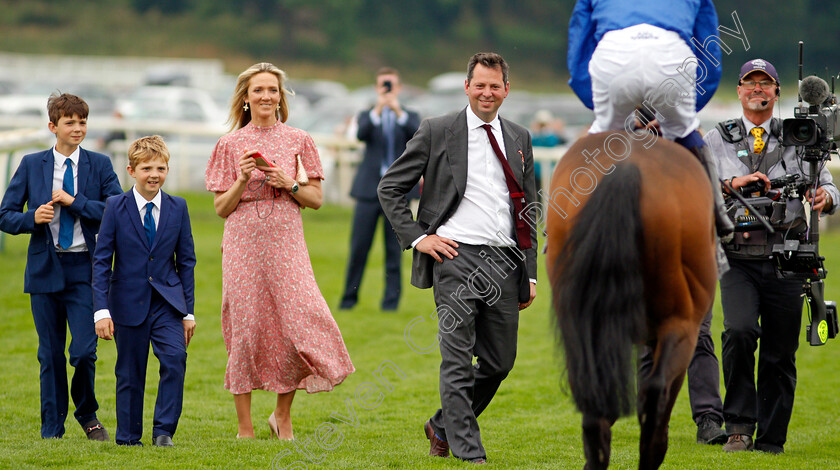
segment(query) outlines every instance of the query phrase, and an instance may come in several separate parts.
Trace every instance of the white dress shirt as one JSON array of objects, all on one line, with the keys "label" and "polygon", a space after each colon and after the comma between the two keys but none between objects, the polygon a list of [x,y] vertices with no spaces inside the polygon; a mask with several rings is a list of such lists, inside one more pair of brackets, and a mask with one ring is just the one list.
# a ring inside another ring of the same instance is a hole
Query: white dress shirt
[{"label": "white dress shirt", "polygon": [[[71,246],[66,250],[61,248],[58,244],[59,237],[60,217],[61,212],[65,207],[57,203],[53,205],[54,209],[54,217],[49,223],[49,228],[52,235],[55,246],[57,252],[81,252],[88,251],[83,235],[79,218],[74,218],[73,235],[73,240]],[[80,147],[78,147],[68,156],[62,154],[53,148],[54,163],[52,183],[52,191],[63,189],[64,176],[66,169],[65,162],[67,158],[71,158],[73,173],[73,183],[74,193],[70,195],[75,197],[75,195],[78,191],[78,164],[80,156]]]},{"label": "white dress shirt", "polygon": [[152,215],[155,225],[155,229],[157,229],[159,225],[161,200],[162,200],[161,192],[159,190],[151,201],[145,199],[137,190],[136,185],[131,189],[139,212],[141,226],[146,222],[144,222],[146,214],[146,207],[147,203],[152,202],[154,205],[152,209]]},{"label": "white dress shirt", "polygon": [[[154,205],[152,209],[152,214],[156,230],[159,226],[161,202],[162,198],[161,193],[159,190],[151,201],[146,200],[137,190],[135,185],[132,189],[132,193],[134,197],[138,210],[141,225],[143,225],[146,212],[146,206],[148,202],[152,202]],[[94,313],[94,322],[107,318],[111,318],[110,313],[108,309],[100,309]],[[194,314],[188,314],[182,319],[185,321],[190,320],[194,321],[195,319]]]},{"label": "white dress shirt", "polygon": [[502,166],[494,152],[486,132],[481,126],[485,124],[489,124],[501,150],[506,148],[498,114],[490,123],[486,123],[473,113],[471,108],[467,107],[466,111],[468,138],[467,169],[467,180],[464,196],[453,215],[437,229],[436,235],[464,244],[512,247],[516,245],[513,235],[513,220],[511,214],[511,201]]}]

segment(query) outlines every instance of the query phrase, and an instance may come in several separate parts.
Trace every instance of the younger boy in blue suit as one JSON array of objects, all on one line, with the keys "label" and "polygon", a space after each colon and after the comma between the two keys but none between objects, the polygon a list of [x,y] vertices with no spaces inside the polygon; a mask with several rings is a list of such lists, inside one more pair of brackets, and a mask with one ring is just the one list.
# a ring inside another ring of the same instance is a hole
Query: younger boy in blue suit
[{"label": "younger boy in blue suit", "polygon": [[69,401],[65,349],[68,326],[72,337],[69,348],[69,362],[75,368],[69,392],[76,407],[74,415],[90,440],[107,441],[109,435],[96,416],[98,405],[94,391],[97,338],[94,331],[91,283],[91,261],[106,199],[122,192],[118,179],[107,156],[80,148],[87,131],[88,105],[78,96],[67,94],[53,94],[48,98],[49,130],[56,135],[56,145],[51,149],[25,156],[13,176],[0,204],[0,230],[12,234],[31,233],[24,276],[24,292],[30,294],[32,314],[39,341],[37,355],[40,365],[41,434],[42,438],[61,438],[64,434]]},{"label": "younger boy in blue suit", "polygon": [[195,252],[186,202],[183,198],[170,196],[161,190],[168,172],[169,152],[160,136],[138,138],[128,149],[128,172],[137,182],[132,189],[107,200],[94,258],[93,281],[96,335],[106,340],[115,339],[117,350],[116,373],[116,394],[117,428],[115,440],[118,445],[141,445],[144,391],[149,344],[160,363],[160,378],[154,416],[153,441],[155,446],[171,447],[182,408],[187,348],[195,328],[194,313],[194,280]]}]

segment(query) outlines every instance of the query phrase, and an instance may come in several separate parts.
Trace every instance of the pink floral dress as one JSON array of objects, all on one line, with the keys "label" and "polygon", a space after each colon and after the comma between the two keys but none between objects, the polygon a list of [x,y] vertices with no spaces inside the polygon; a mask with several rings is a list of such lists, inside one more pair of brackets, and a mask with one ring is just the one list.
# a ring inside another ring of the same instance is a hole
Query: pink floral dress
[{"label": "pink floral dress", "polygon": [[[237,207],[225,220],[222,244],[222,273],[223,283],[221,321],[228,358],[225,376],[225,388],[235,395],[259,389],[280,393],[303,389],[310,393],[331,390],[355,370],[336,324],[315,280],[303,232],[300,207],[287,191],[275,189],[266,184],[264,173],[255,169]],[[265,158],[291,176],[296,174],[296,154],[300,155],[309,178],[323,179],[323,171],[313,139],[305,132],[278,121],[273,127],[259,127],[251,123],[222,137],[217,143],[206,170],[206,188],[213,192],[226,192],[238,177],[240,156],[248,150],[258,150]]]}]

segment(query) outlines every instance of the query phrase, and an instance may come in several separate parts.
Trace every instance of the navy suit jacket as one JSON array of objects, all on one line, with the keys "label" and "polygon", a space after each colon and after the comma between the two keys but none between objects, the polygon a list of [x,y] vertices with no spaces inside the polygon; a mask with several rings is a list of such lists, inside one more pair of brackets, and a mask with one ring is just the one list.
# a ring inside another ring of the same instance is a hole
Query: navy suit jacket
[{"label": "navy suit jacket", "polygon": [[[24,156],[7,189],[0,204],[0,230],[12,234],[31,233],[24,279],[24,292],[35,294],[58,292],[64,289],[64,274],[54,248],[55,244],[48,224],[36,224],[34,215],[37,208],[51,200],[54,164],[53,148]],[[75,217],[80,219],[81,227],[89,253],[93,253],[96,246],[96,237],[107,198],[123,192],[108,156],[80,148],[77,177],[77,190],[73,204],[65,208]]]},{"label": "navy suit jacket", "polygon": [[[378,201],[377,189],[381,176],[381,166],[387,152],[387,142],[381,125],[374,125],[370,117],[371,108],[360,113],[357,118],[358,127],[357,138],[366,144],[363,159],[358,168],[350,193],[351,197],[358,199]],[[406,145],[418,129],[420,122],[419,113],[402,108],[408,115],[408,119],[404,125],[394,124],[393,155],[396,160],[405,150]],[[407,197],[414,198],[419,197],[419,187],[415,187]]]},{"label": "navy suit jacket", "polygon": [[159,293],[173,308],[184,315],[194,313],[194,269],[196,260],[186,200],[162,192],[160,218],[152,246],[149,245],[132,190],[122,194],[109,198],[106,204],[93,264],[93,275],[94,311],[108,308],[115,325],[137,326],[145,320],[149,313],[153,289]]}]

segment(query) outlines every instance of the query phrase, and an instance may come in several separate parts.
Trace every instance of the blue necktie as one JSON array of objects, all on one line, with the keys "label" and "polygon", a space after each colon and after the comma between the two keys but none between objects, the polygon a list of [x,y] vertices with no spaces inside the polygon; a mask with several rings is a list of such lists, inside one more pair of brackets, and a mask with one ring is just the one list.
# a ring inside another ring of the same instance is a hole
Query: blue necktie
[{"label": "blue necktie", "polygon": [[152,212],[153,206],[154,208],[154,203],[150,202],[146,204],[146,213],[144,219],[144,227],[147,237],[149,243],[149,247],[151,247],[155,236],[156,231],[154,218]]},{"label": "blue necktie", "polygon": [[390,108],[384,108],[382,112],[382,126],[383,134],[385,138],[386,150],[381,166],[380,176],[383,176],[395,159],[394,152],[394,131],[396,115]]},{"label": "blue necktie", "polygon": [[[59,218],[59,246],[63,249],[69,249],[73,242],[74,222],[74,217],[69,212],[68,207],[61,207]],[[74,184],[72,162],[71,158],[67,158],[65,162],[66,168],[64,175],[62,189],[68,194],[74,196]]]}]

